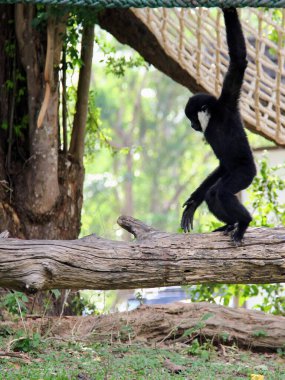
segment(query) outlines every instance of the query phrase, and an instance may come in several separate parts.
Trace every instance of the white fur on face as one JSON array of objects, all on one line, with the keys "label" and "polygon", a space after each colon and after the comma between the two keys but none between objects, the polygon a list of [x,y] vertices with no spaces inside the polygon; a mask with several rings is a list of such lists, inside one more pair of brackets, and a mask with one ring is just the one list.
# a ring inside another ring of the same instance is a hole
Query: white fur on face
[{"label": "white fur on face", "polygon": [[208,111],[207,109],[204,111],[202,111],[198,112],[198,119],[200,123],[201,127],[203,131],[204,132],[205,132],[209,122],[211,115]]}]

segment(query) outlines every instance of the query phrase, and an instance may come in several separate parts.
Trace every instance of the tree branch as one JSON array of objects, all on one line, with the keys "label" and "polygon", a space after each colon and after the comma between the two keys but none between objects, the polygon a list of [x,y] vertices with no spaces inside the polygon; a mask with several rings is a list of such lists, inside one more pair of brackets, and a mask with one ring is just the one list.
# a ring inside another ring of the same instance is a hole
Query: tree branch
[{"label": "tree branch", "polygon": [[83,31],[82,38],[82,42],[81,59],[83,63],[82,67],[80,69],[77,94],[76,111],[74,118],[70,147],[69,152],[81,165],[83,161],[84,147],[85,133],[88,108],[88,101],[89,89],[91,74],[93,52],[94,38],[94,26],[85,25]]},{"label": "tree branch", "polygon": [[53,86],[54,73],[53,72],[54,68],[55,38],[55,18],[49,17],[48,21],[47,30],[47,42],[46,59],[44,72],[45,88],[45,93],[43,102],[38,116],[37,123],[38,128],[42,127],[48,106],[50,102],[51,89]]},{"label": "tree branch", "polygon": [[131,217],[126,216],[122,216],[118,218],[117,223],[124,229],[130,233],[133,234],[136,239],[141,240],[145,239],[161,234],[161,232],[149,226],[138,220]]},{"label": "tree branch", "polygon": [[97,238],[90,238],[71,241],[0,239],[0,287],[23,290],[34,292],[44,289],[62,288],[83,289],[125,289],[205,283],[277,283],[285,282],[285,228],[252,228],[247,232],[244,244],[240,247],[234,247],[229,238],[220,233],[202,234],[174,234],[158,231],[130,217],[121,216],[118,221],[121,226],[135,235],[139,239],[130,243]]},{"label": "tree branch", "polygon": [[67,69],[66,54],[66,49],[67,48],[63,47],[62,64],[62,115],[62,124],[63,144],[63,151],[65,155],[67,152],[67,144],[68,146],[67,139],[67,115],[68,117],[67,110],[67,77],[66,73]]}]

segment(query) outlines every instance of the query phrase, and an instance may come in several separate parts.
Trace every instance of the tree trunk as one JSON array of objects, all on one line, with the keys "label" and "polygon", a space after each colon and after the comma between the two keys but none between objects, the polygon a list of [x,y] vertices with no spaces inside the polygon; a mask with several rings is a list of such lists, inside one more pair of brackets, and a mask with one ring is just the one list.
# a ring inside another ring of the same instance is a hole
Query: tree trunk
[{"label": "tree trunk", "polygon": [[176,342],[189,345],[195,339],[202,341],[209,338],[215,344],[230,345],[236,343],[239,347],[261,351],[273,351],[284,347],[285,337],[285,317],[272,315],[257,311],[240,308],[236,309],[202,302],[186,304],[180,303],[165,305],[143,306],[133,311],[92,317],[37,318],[29,319],[25,322],[25,326],[30,327],[34,330],[38,324],[41,331],[48,330],[52,335],[69,339],[71,335],[75,339],[87,339],[98,341],[140,342],[151,343],[157,346],[161,344],[172,344]]},{"label": "tree trunk", "polygon": [[[58,144],[58,127],[59,123],[58,106],[59,102],[58,91],[58,70],[66,24],[66,16],[56,16],[48,13],[48,21],[42,23],[40,28],[34,27],[33,22],[36,15],[36,8],[31,4],[19,4],[15,5],[0,5],[1,21],[0,32],[0,142],[0,228],[9,230],[11,236],[28,239],[73,239],[78,236],[80,229],[80,218],[82,202],[83,168],[72,157],[60,152]],[[7,88],[7,82],[12,84]]]},{"label": "tree trunk", "polygon": [[[67,155],[66,126],[66,107],[63,113],[64,144],[62,152],[59,137],[60,116],[58,112],[59,106],[59,72],[63,45],[66,29],[67,14],[64,14],[64,8],[59,12],[50,11],[49,7],[39,9],[33,4],[1,5],[0,10],[1,17],[0,30],[0,230],[8,230],[11,236],[24,239],[76,239],[80,230],[84,172],[82,163],[83,157],[83,143],[81,138],[78,144],[81,149]],[[84,137],[90,76],[87,71],[91,71],[93,40],[92,27],[87,30],[87,41],[91,41],[85,50],[86,54],[81,56],[87,70],[78,92],[77,103],[81,106],[75,122],[77,134]],[[63,296],[52,304],[61,312]],[[47,12],[39,17],[37,12]],[[39,294],[38,307],[42,303]]]},{"label": "tree trunk", "polygon": [[127,289],[205,283],[278,283],[285,282],[285,228],[256,228],[248,230],[242,247],[234,247],[229,237],[224,237],[222,233],[200,234],[172,234],[161,232],[147,226],[141,222],[129,217],[120,217],[118,223],[137,238],[137,241],[127,242],[119,242],[100,238],[94,235],[74,241],[52,241],[0,239],[0,286],[32,292],[44,289],[60,288],[65,289]]}]

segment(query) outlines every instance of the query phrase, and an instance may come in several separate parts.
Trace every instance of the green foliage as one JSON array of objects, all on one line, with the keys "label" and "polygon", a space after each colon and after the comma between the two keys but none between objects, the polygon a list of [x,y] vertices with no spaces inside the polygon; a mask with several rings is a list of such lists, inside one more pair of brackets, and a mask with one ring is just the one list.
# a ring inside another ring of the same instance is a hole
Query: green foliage
[{"label": "green foliage", "polygon": [[183,337],[189,336],[190,337],[194,334],[198,332],[198,331],[202,332],[200,331],[206,326],[205,321],[214,316],[214,314],[212,313],[205,313],[201,318],[192,328],[185,330],[182,336]]},{"label": "green foliage", "polygon": [[27,297],[24,293],[16,291],[11,291],[2,296],[0,300],[0,309],[4,309],[8,311],[10,313],[14,315],[19,315],[21,311],[23,316],[27,313],[27,308],[26,303],[28,302],[28,298]]},{"label": "green foliage", "polygon": [[186,287],[187,294],[189,294],[191,300],[193,301],[199,302],[203,301],[215,303],[220,303],[228,307],[233,297],[238,297],[240,306],[244,305],[243,304],[248,298],[256,296],[259,294],[259,285],[245,285],[235,284],[231,285],[225,284],[203,284],[199,285]]},{"label": "green foliage", "polygon": [[24,131],[28,126],[28,124],[29,120],[28,115],[26,115],[22,117],[19,124],[15,123],[14,126],[14,130],[15,136],[19,137],[23,136]]},{"label": "green foliage", "polygon": [[259,293],[262,297],[262,303],[258,303],[255,307],[265,312],[274,314],[279,315],[285,315],[285,305],[284,284],[264,284],[259,286]]},{"label": "green foliage", "polygon": [[[276,30],[273,25],[269,25],[267,33],[268,33],[268,38],[275,43],[277,43],[278,44],[281,33],[280,35],[279,30]],[[283,17],[281,9],[274,9],[272,12],[272,17],[274,22],[280,23]],[[277,51],[271,48],[270,51],[270,53],[274,56],[278,55],[277,54]],[[284,38],[282,34],[283,39],[282,44],[284,47]]]},{"label": "green foliage", "polygon": [[284,349],[280,348],[279,349],[278,347],[277,352],[281,357],[285,357],[285,347]]},{"label": "green foliage", "polygon": [[3,122],[1,125],[1,129],[6,130],[8,130],[8,125],[7,121]]},{"label": "green foliage", "polygon": [[14,82],[12,80],[8,79],[7,81],[6,79],[5,87],[9,90],[13,89],[14,87]]},{"label": "green foliage", "polygon": [[8,57],[12,58],[16,55],[15,54],[16,49],[15,42],[10,40],[6,40],[5,42],[4,49],[5,53]]},{"label": "green foliage", "polygon": [[228,342],[229,338],[230,338],[230,334],[226,332],[221,332],[223,333],[219,333],[218,336],[223,343],[224,341],[224,343]]},{"label": "green foliage", "polygon": [[125,75],[125,71],[130,68],[143,66],[141,65],[145,64],[145,60],[140,56],[132,57],[131,58],[121,57],[117,58],[112,56],[108,56],[105,61],[106,67],[106,71],[107,73],[111,73],[118,77],[121,77]]},{"label": "green foliage", "polygon": [[[29,299],[23,292],[8,292],[1,296],[0,301],[0,310],[4,311],[13,315],[17,317],[25,317],[26,314],[33,314],[33,301],[31,295]],[[70,308],[75,315],[81,315],[84,313],[89,315],[98,313],[96,302],[94,303],[90,298],[85,296],[81,294],[75,294],[68,303],[62,305],[63,311],[66,306]],[[37,309],[37,316],[40,312],[44,316],[50,312],[53,308],[56,301],[61,303],[61,297],[63,302],[62,294],[60,290],[54,289],[42,294],[41,300],[42,304],[41,305],[42,309],[40,310]],[[32,296],[37,298],[37,295]],[[0,335],[1,337],[1,330]]]},{"label": "green foliage", "polygon": [[211,355],[215,350],[215,348],[211,342],[209,341],[203,342],[205,343],[200,343],[198,339],[194,339],[191,343],[191,345],[186,350],[188,354],[199,356],[201,359],[206,361],[210,359]]},{"label": "green foliage", "polygon": [[143,296],[141,292],[140,291],[136,291],[135,296],[136,300],[138,300],[140,305],[144,304],[143,303]]},{"label": "green foliage", "polygon": [[274,227],[285,224],[285,204],[281,204],[278,200],[279,192],[285,189],[285,183],[283,179],[281,179],[278,173],[284,166],[269,167],[267,160],[264,157],[259,164],[259,175],[254,180],[249,194],[251,203],[253,207],[253,220],[252,225],[258,227]]},{"label": "green foliage", "polygon": [[99,61],[104,64],[105,68],[107,74],[112,74],[117,77],[121,77],[125,76],[127,70],[129,69],[143,67],[148,67],[142,56],[141,57],[138,53],[134,53],[130,56],[122,55],[123,51],[120,52],[115,46],[108,41],[96,37],[95,40],[100,50],[103,54],[103,58]]},{"label": "green foliage", "polygon": [[73,297],[71,303],[71,307],[73,311],[76,315],[80,315],[84,314],[93,315],[98,314],[97,306],[96,303],[92,302],[88,298],[84,297],[80,294],[80,296]]},{"label": "green foliage", "polygon": [[30,352],[37,351],[42,344],[42,339],[40,334],[38,333],[34,333],[30,335],[26,335],[28,334],[23,330],[18,330],[17,334],[16,335],[16,339],[13,341],[12,346],[13,351]]},{"label": "green foliage", "polygon": [[1,322],[0,329],[0,337],[7,337],[13,334],[14,332],[12,328],[8,325],[2,324]]},{"label": "green foliage", "polygon": [[264,337],[268,336],[268,334],[265,330],[261,329],[259,330],[257,330],[252,333],[252,336],[257,337]]},{"label": "green foliage", "polygon": [[101,112],[100,108],[96,106],[96,94],[94,90],[89,91],[88,106],[88,111],[86,127],[85,148],[85,156],[89,158],[94,158],[94,154],[96,149],[100,149],[104,147],[113,152],[113,148],[110,144],[110,130],[106,129],[104,131],[101,127],[102,123],[101,118]]},{"label": "green foliage", "polygon": [[47,22],[48,18],[48,13],[45,5],[37,4],[36,7],[36,11],[35,16],[32,21],[32,27],[37,30],[40,31],[44,32],[46,29]]},{"label": "green foliage", "polygon": [[116,300],[116,290],[104,291],[85,290],[80,292],[81,299],[84,305],[84,315],[97,314],[102,314],[109,313]]},{"label": "green foliage", "polygon": [[122,326],[118,334],[118,338],[123,342],[130,342],[132,337],[135,336],[132,326],[128,325],[123,325],[125,326]]},{"label": "green foliage", "polygon": [[78,49],[78,43],[80,39],[82,31],[82,25],[76,14],[71,14],[67,21],[67,26],[64,44],[63,48],[66,54],[66,61],[67,69],[73,70],[76,68],[81,67],[82,63],[80,56],[80,49]]},{"label": "green foliage", "polygon": [[[280,170],[284,169],[285,165],[281,165],[273,167],[269,167],[268,162],[264,157],[260,162],[260,174],[254,179],[250,194],[250,201],[252,202],[254,210],[253,215],[254,219],[252,224],[257,227],[273,227],[285,225],[285,204],[281,204],[278,198],[280,192],[285,189],[285,184],[284,180],[280,178],[279,174]],[[258,286],[258,292],[262,297],[262,303],[255,306],[264,312],[285,315],[285,305],[284,284],[265,284]]]}]

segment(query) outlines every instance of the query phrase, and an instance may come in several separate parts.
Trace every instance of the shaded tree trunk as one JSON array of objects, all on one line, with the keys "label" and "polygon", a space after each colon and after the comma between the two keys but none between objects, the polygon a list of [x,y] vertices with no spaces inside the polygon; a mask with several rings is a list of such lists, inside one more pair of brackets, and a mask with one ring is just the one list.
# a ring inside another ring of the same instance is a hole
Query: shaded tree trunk
[{"label": "shaded tree trunk", "polygon": [[[67,16],[57,16],[49,15],[48,21],[39,28],[34,27],[33,21],[36,15],[36,8],[32,5],[16,4],[18,5],[0,5],[1,18],[0,59],[0,87],[1,91],[0,128],[1,139],[0,154],[0,227],[8,230],[12,236],[21,238],[60,239],[72,239],[78,236],[80,228],[80,216],[82,201],[83,171],[81,163],[61,153],[58,145],[58,127],[59,123],[58,106],[59,102],[58,89],[59,82],[58,74]],[[15,65],[16,77],[11,71]],[[12,85],[7,87],[7,82]],[[7,129],[2,127],[8,125]]]},{"label": "shaded tree trunk", "polygon": [[[62,151],[60,144],[59,86],[59,73],[61,62],[61,56],[66,30],[67,14],[62,7],[60,12],[52,12],[49,7],[40,10],[33,4],[1,5],[0,10],[1,17],[0,30],[0,229],[9,231],[11,236],[26,239],[75,239],[79,235],[83,192],[84,171],[83,166],[84,140],[85,128],[88,105],[88,96],[92,59],[94,27],[83,27],[82,48],[81,57],[84,63],[80,69],[76,117],[74,121],[74,129],[78,138],[73,150],[67,156],[66,125],[66,108],[64,103],[63,122],[64,147]],[[64,293],[54,306],[61,312]],[[38,17],[38,12],[46,12],[46,17]]]},{"label": "shaded tree trunk", "polygon": [[[68,156],[60,150],[59,137],[60,117],[58,113],[59,105],[59,70],[67,17],[63,10],[60,16],[47,8],[47,22],[43,21],[37,28],[34,23],[37,13],[36,7],[31,4],[18,4],[16,5],[0,5],[1,18],[0,57],[0,162],[0,228],[9,230],[11,236],[23,238],[56,239],[73,239],[78,236],[80,229],[80,219],[84,173],[82,164],[84,148],[84,138],[88,104],[88,95],[93,51],[94,27],[89,25],[83,28],[81,59],[84,63],[80,71],[77,102],[77,108],[73,131],[76,141],[72,141],[72,147]],[[63,121],[66,125],[66,108]]]}]

